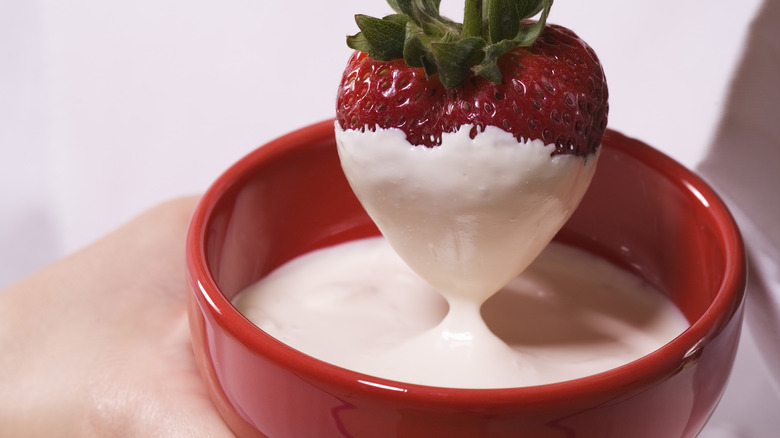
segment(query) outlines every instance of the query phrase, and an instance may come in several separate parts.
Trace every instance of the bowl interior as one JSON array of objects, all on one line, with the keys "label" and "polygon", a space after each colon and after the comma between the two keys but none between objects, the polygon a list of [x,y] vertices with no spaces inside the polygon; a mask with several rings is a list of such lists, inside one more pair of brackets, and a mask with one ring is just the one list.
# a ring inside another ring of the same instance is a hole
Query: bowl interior
[{"label": "bowl interior", "polygon": [[[711,305],[740,262],[739,239],[728,212],[706,185],[684,168],[651,148],[610,130],[606,135],[597,173],[580,207],[556,238],[594,252],[639,275],[671,298],[691,322],[697,321]],[[377,230],[354,196],[340,168],[330,122],[311,126],[258,149],[227,171],[215,184],[205,198],[207,211],[203,229],[202,251],[207,268],[220,292],[229,300],[240,291],[285,262],[303,253],[337,243],[378,234]]]}]

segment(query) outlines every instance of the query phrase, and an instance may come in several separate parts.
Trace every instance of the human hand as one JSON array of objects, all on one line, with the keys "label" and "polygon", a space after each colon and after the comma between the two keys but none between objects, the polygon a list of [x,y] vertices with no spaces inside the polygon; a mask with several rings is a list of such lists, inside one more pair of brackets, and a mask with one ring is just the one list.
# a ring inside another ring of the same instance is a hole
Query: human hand
[{"label": "human hand", "polygon": [[0,292],[0,429],[2,437],[87,437],[91,436],[156,437],[233,437],[216,411],[197,370],[191,348],[185,301],[186,289],[184,244],[187,224],[198,198],[186,198],[165,203],[152,209],[90,246]]}]

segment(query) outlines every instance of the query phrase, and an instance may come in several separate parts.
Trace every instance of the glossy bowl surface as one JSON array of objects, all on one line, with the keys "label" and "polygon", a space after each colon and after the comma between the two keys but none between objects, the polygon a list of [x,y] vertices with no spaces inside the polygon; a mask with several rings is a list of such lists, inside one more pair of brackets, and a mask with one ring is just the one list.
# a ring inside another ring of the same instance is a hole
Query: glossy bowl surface
[{"label": "glossy bowl surface", "polygon": [[666,438],[695,436],[709,418],[723,391],[733,363],[741,327],[746,273],[744,250],[738,229],[723,202],[699,177],[655,149],[611,130],[606,134],[596,176],[579,209],[556,238],[592,251],[634,272],[669,296],[692,323],[690,328],[666,346],[645,357],[617,369],[576,380],[547,385],[504,389],[447,389],[413,385],[372,377],[327,364],[290,348],[256,328],[229,303],[232,296],[296,255],[340,242],[379,234],[350,190],[339,165],[331,120],[300,129],[258,148],[227,170],[205,193],[192,218],[186,246],[190,286],[189,309],[193,346],[199,367],[219,412],[238,436],[282,438],[318,437],[533,437]]}]

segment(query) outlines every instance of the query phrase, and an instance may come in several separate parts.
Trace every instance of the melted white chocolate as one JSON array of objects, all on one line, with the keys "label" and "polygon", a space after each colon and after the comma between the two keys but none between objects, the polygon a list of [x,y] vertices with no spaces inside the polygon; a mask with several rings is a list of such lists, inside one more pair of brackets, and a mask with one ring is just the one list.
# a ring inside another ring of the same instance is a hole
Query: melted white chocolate
[{"label": "melted white chocolate", "polygon": [[681,333],[689,325],[676,306],[638,278],[589,253],[552,242],[525,271],[479,308],[467,305],[460,311],[448,310],[448,304],[436,290],[407,267],[383,238],[373,238],[351,242],[311,253],[291,261],[241,293],[234,301],[239,310],[259,327],[290,346],[319,359],[352,370],[399,381],[445,387],[484,388],[531,386],[587,376],[625,364],[657,349]]}]

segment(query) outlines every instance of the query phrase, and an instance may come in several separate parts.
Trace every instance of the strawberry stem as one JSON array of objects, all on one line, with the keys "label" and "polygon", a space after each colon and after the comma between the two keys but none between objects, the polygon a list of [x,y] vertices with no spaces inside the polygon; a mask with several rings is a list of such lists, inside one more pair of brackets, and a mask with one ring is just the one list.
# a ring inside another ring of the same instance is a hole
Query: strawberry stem
[{"label": "strawberry stem", "polygon": [[482,36],[483,11],[482,13],[483,1],[481,0],[465,0],[464,19],[462,31],[463,38],[478,37]]},{"label": "strawberry stem", "polygon": [[[439,9],[440,0],[386,0],[395,13],[380,19],[357,14],[355,20],[361,32],[346,38],[348,46],[356,50],[363,51],[376,60],[404,59],[409,66],[424,68],[427,75],[439,74],[439,79],[446,88],[458,87],[471,73],[482,76],[494,82],[501,82],[502,78],[496,62],[502,55],[515,48],[530,46],[543,31],[553,0],[465,0],[463,25],[440,15]],[[535,22],[525,21],[539,14],[539,19]]]}]

